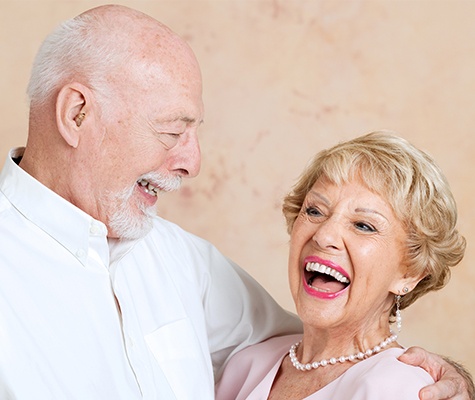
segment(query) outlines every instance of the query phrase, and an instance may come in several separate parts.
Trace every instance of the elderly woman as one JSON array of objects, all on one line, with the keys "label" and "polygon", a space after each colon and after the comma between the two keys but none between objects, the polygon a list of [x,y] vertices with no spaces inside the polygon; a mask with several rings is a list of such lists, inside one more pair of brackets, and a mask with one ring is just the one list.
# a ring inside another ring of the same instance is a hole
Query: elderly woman
[{"label": "elderly woman", "polygon": [[[285,198],[283,208],[290,236],[289,273],[290,288],[297,312],[304,324],[303,338],[295,335],[275,338],[243,350],[231,359],[217,388],[217,400],[252,399],[418,399],[419,389],[433,382],[429,374],[421,369],[397,361],[404,350],[397,342],[397,332],[401,326],[400,311],[428,292],[440,289],[448,282],[451,268],[461,261],[465,248],[465,240],[456,229],[456,205],[446,180],[439,168],[430,157],[401,138],[385,132],[376,132],[340,144],[319,153],[303,174],[291,193]],[[395,333],[389,328],[394,321],[396,326]]]}]

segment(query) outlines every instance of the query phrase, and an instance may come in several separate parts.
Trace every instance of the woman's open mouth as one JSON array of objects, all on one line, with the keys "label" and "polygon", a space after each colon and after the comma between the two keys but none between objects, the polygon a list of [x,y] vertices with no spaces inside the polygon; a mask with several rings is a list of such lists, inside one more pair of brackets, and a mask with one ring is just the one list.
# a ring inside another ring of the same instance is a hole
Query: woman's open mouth
[{"label": "woman's open mouth", "polygon": [[339,294],[349,286],[350,282],[349,278],[333,268],[317,262],[308,262],[305,267],[304,276],[304,280],[306,285],[306,289],[309,294],[316,295],[317,297],[332,298]]}]

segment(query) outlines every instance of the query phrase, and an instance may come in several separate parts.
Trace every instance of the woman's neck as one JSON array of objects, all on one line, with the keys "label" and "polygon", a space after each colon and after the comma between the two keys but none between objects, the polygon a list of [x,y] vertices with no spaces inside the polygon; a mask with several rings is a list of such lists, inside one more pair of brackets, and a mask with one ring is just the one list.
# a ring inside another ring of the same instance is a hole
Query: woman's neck
[{"label": "woman's neck", "polygon": [[300,363],[304,364],[334,358],[339,359],[339,358],[366,352],[375,348],[385,341],[390,340],[384,347],[400,347],[394,339],[394,334],[386,323],[385,327],[362,328],[350,329],[352,328],[340,329],[319,329],[312,327],[304,326],[304,333],[302,341],[297,352],[297,357]]},{"label": "woman's neck", "polygon": [[[269,396],[269,400],[296,400],[305,398],[321,389],[339,377],[358,362],[374,355],[389,348],[400,347],[394,338],[375,353],[374,348],[386,340],[391,334],[388,326],[386,330],[360,331],[352,334],[350,329],[340,334],[327,330],[323,331],[305,328],[302,342],[297,346],[296,355],[299,363],[304,364],[325,361],[325,366],[320,365],[315,368],[311,367],[304,370],[297,369],[289,354],[285,357],[275,378]],[[365,354],[369,348],[373,351],[370,355],[366,354],[360,359],[340,361],[338,358],[360,353]],[[329,361],[334,358],[334,363]]]}]

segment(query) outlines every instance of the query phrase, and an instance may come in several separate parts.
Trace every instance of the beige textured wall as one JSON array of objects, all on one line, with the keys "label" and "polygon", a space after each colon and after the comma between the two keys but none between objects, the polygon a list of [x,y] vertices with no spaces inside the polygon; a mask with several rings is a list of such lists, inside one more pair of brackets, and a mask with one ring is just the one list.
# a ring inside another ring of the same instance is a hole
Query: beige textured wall
[{"label": "beige textured wall", "polygon": [[[155,16],[189,40],[201,63],[204,79],[204,98],[207,111],[201,134],[204,158],[201,176],[186,183],[184,189],[161,200],[161,214],[193,232],[210,240],[252,274],[288,309],[294,309],[287,286],[286,263],[287,237],[280,211],[281,198],[294,182],[303,167],[315,152],[340,140],[381,128],[395,130],[434,156],[446,172],[459,205],[460,229],[469,241],[465,261],[455,270],[450,285],[441,292],[426,296],[404,313],[402,344],[419,344],[430,350],[453,356],[475,372],[474,260],[475,218],[473,173],[475,169],[475,124],[473,108],[475,103],[475,1],[289,1],[165,1],[119,1]],[[24,93],[32,59],[41,40],[57,23],[101,2],[95,1],[48,1],[0,0],[0,139],[0,155],[3,161],[9,147],[25,144],[27,125],[27,107]]]}]

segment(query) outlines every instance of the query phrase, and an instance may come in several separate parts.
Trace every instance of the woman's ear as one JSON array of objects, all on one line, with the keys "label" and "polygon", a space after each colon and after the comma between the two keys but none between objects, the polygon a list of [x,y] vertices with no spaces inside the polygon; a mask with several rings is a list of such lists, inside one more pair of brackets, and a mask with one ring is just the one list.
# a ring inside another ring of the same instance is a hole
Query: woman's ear
[{"label": "woman's ear", "polygon": [[390,290],[393,294],[398,295],[404,295],[412,291],[416,287],[419,282],[427,276],[426,272],[416,276],[410,276],[407,272],[404,276],[397,280],[392,286]]},{"label": "woman's ear", "polygon": [[56,120],[58,131],[67,144],[76,149],[80,141],[81,131],[81,127],[85,119],[86,119],[90,103],[89,99],[90,95],[89,89],[85,86],[79,83],[71,83],[62,87],[59,92],[56,101]]}]

